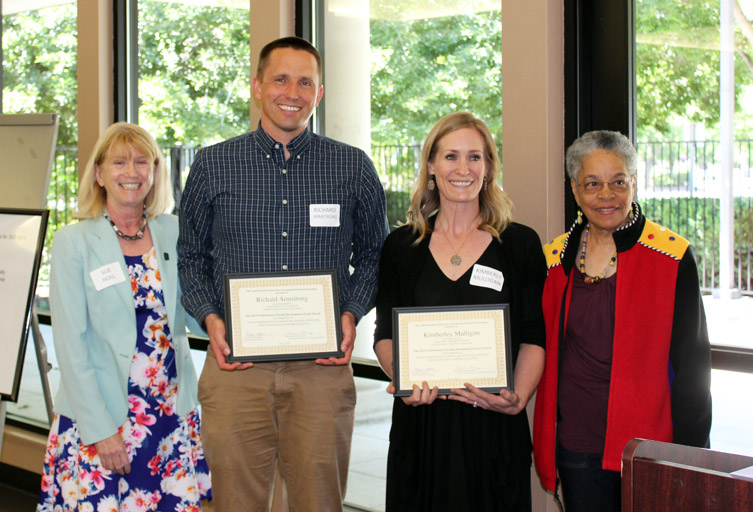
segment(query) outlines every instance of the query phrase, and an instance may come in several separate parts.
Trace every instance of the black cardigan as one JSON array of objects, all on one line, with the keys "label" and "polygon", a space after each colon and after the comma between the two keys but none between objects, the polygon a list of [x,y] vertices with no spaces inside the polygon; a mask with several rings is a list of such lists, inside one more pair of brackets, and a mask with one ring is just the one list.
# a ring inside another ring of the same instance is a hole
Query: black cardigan
[{"label": "black cardigan", "polygon": [[[545,331],[541,300],[546,273],[546,264],[539,237],[534,230],[521,224],[511,223],[500,236],[500,240],[493,239],[492,243],[501,246],[503,256],[498,265],[504,276],[503,289],[509,290],[512,351],[512,360],[515,365],[520,344],[525,343],[545,347]],[[382,249],[379,272],[379,284],[376,302],[377,315],[374,342],[384,339],[392,339],[392,307],[414,307],[415,290],[423,265],[430,256],[429,245],[430,237],[426,237],[417,245],[412,244],[418,237],[407,225],[394,230],[387,238]]]}]

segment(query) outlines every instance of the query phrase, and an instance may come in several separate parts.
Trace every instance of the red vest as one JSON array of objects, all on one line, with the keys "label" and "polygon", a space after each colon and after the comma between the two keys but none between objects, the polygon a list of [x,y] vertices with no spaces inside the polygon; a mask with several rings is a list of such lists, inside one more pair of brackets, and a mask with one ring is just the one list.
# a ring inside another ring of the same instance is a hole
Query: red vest
[{"label": "red vest", "polygon": [[[615,302],[615,318],[612,365],[603,464],[604,469],[620,471],[622,452],[628,441],[636,437],[672,442],[672,432],[669,371],[669,355],[672,330],[678,265],[689,244],[685,239],[651,221],[647,221],[637,244],[619,255]],[[571,288],[560,259],[568,237],[566,233],[544,247],[549,270],[543,295],[543,308],[546,322],[547,336],[545,370],[537,390],[534,421],[534,461],[542,483],[550,491],[555,489],[556,473],[555,462],[558,368],[558,344],[565,332],[571,293]],[[570,251],[577,249],[577,241],[571,239]],[[572,269],[570,278],[579,278],[578,272]]]}]

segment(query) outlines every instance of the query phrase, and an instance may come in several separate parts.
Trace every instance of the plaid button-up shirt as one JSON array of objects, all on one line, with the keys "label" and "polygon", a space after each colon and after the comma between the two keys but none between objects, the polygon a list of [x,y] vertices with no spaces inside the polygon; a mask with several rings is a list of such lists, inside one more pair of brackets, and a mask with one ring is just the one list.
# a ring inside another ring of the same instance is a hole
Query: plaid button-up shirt
[{"label": "plaid button-up shirt", "polygon": [[[372,306],[376,290],[380,252],[387,230],[384,192],[372,163],[364,152],[351,146],[305,131],[286,146],[291,156],[285,161],[283,145],[275,141],[259,127],[257,131],[202,149],[196,156],[181,200],[178,248],[180,277],[185,308],[201,323],[212,312],[224,317],[223,294],[223,274],[228,273],[337,269],[341,312],[352,312],[358,321]],[[339,205],[339,226],[311,226],[310,205]]]}]

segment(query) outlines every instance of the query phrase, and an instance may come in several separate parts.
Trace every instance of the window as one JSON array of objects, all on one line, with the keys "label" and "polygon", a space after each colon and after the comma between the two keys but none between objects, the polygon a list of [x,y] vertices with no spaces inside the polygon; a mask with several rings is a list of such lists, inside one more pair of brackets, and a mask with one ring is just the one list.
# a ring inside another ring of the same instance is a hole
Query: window
[{"label": "window", "polygon": [[142,0],[138,4],[138,122],[153,135],[162,146],[203,146],[242,134],[249,130],[250,76],[249,71],[249,2],[240,0],[195,3],[190,2]]},{"label": "window", "polygon": [[178,207],[183,185],[198,148],[249,132],[250,73],[249,42],[249,2],[241,0],[219,0],[196,3],[187,1],[133,0],[117,2],[123,16],[115,20],[117,31],[123,36],[117,38],[117,69],[120,76],[116,84],[117,118],[141,125],[154,136],[164,152],[174,185],[174,196]]},{"label": "window", "polygon": [[[38,295],[37,308],[43,311],[48,308],[46,302],[49,274],[49,249],[54,231],[70,221],[78,183],[76,149],[78,138],[77,115],[77,6],[75,2],[39,2],[32,11],[23,2],[3,1],[2,46],[2,112],[7,114],[16,113],[60,113],[57,149],[53,163],[48,196],[48,207],[50,211],[45,249],[37,290]],[[46,428],[48,422],[31,335],[27,349],[18,403],[8,403],[8,416]],[[54,373],[50,380],[56,382]]]},{"label": "window", "polygon": [[404,219],[419,160],[420,146],[432,126],[444,115],[461,110],[471,111],[486,122],[499,144],[501,140],[502,113],[501,90],[501,13],[499,1],[421,2],[402,0],[381,0],[369,2],[322,0],[318,5],[322,33],[315,43],[323,54],[325,94],[320,111],[322,131],[328,136],[360,147],[370,154],[385,187],[388,203],[388,219],[391,226]]},{"label": "window", "polygon": [[[566,1],[566,145],[570,144],[577,136],[592,129],[614,129],[634,137],[640,155],[638,200],[645,204],[647,216],[692,240],[699,263],[702,285],[709,293],[719,286],[718,248],[721,186],[719,104],[720,98],[719,3],[675,0],[596,1]],[[753,374],[753,348],[749,344],[747,320],[752,304],[749,297],[718,302],[710,294],[705,299],[712,349],[712,391],[714,402],[711,442],[713,448],[752,454],[753,446],[747,436],[740,435],[734,426],[740,423],[739,404],[732,404],[724,397],[739,396],[739,385]],[[736,224],[733,271],[737,287],[747,294],[749,288],[747,220],[750,191],[747,137],[749,110],[747,96],[751,77],[748,65],[751,45],[739,27],[753,19],[753,12],[743,11],[745,19],[736,18],[734,101],[735,106],[733,183]]]}]

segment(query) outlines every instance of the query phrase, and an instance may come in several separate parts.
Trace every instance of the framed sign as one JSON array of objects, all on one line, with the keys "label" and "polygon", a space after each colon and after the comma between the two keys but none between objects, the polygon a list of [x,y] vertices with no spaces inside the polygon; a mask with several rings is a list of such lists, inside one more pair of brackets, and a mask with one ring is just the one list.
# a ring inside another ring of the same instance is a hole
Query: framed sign
[{"label": "framed sign", "polygon": [[451,389],[464,388],[467,382],[490,393],[497,393],[504,388],[513,391],[513,379],[509,331],[509,305],[505,304],[490,305],[405,308],[393,308],[393,355],[395,396],[408,396],[412,394],[414,385],[421,387],[424,380],[432,387],[437,386],[441,395],[451,394]]},{"label": "framed sign", "polygon": [[5,400],[16,401],[18,395],[32,308],[44,242],[48,216],[48,210],[33,210],[0,208],[0,323],[3,327],[0,331],[0,393]]},{"label": "framed sign", "polygon": [[342,338],[336,270],[307,272],[290,272],[251,274],[225,274],[224,281],[226,337],[232,353],[226,358],[228,362],[251,362],[316,359],[343,356],[340,346]]}]

